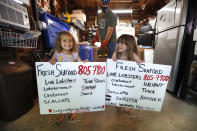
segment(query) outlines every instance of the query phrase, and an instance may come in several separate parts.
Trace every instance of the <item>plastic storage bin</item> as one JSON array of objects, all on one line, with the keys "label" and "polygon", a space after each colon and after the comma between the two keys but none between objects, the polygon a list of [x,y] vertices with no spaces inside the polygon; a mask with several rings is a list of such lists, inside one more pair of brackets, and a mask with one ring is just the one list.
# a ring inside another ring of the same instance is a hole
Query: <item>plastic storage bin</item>
[{"label": "plastic storage bin", "polygon": [[41,21],[42,21],[46,23],[46,28],[48,28],[43,31],[44,39],[44,45],[45,49],[48,49],[49,50],[53,48],[54,46],[54,42],[58,32],[61,31],[68,31],[70,30],[68,25],[61,21],[57,18],[52,15],[45,12],[46,13],[41,14],[40,17]]},{"label": "plastic storage bin", "polygon": [[79,55],[82,60],[86,60],[87,58],[91,63],[93,60],[93,50],[91,46],[87,45],[78,45],[78,53]]},{"label": "plastic storage bin", "polygon": [[17,61],[17,65],[12,65],[8,64],[8,60],[1,60],[0,63],[0,111],[0,121],[10,121],[14,120],[18,118],[24,114],[33,107],[33,99],[32,74],[32,70],[30,66],[25,63],[21,61]]}]

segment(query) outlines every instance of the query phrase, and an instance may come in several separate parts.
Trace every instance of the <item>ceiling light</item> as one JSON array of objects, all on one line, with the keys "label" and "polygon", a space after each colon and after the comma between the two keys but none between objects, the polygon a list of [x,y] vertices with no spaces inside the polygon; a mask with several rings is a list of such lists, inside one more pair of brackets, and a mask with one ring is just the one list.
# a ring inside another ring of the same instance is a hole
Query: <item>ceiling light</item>
[{"label": "ceiling light", "polygon": [[[110,10],[114,13],[119,14],[123,14],[132,13],[132,10],[130,9],[125,9],[121,10]],[[98,13],[101,13],[101,10],[99,8]]]},{"label": "ceiling light", "polygon": [[13,0],[16,2],[20,4],[22,4],[24,3],[19,0]]},{"label": "ceiling light", "polygon": [[128,9],[126,10],[113,10],[111,11],[118,14],[119,13],[132,13],[132,12],[131,8],[130,10]]}]

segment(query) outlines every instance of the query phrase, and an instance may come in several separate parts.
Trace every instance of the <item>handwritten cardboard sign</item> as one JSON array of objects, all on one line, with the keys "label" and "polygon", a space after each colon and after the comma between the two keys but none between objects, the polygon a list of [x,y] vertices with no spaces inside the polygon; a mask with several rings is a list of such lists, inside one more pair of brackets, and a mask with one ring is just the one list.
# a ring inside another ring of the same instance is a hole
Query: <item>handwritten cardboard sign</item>
[{"label": "handwritten cardboard sign", "polygon": [[105,111],[105,102],[106,80],[106,63],[102,62],[92,62],[88,63],[76,62],[57,62],[54,66],[47,62],[36,62],[36,68],[37,82],[39,98],[40,114],[48,114],[71,113],[91,112],[96,111]]},{"label": "handwritten cardboard sign", "polygon": [[145,110],[157,111],[161,111],[161,109],[168,82],[168,81],[170,77],[171,66],[146,63],[141,63],[143,64],[138,65],[134,62],[126,61],[118,61],[116,62],[108,58],[107,63],[107,92],[106,104],[114,106],[117,106],[133,108]]}]

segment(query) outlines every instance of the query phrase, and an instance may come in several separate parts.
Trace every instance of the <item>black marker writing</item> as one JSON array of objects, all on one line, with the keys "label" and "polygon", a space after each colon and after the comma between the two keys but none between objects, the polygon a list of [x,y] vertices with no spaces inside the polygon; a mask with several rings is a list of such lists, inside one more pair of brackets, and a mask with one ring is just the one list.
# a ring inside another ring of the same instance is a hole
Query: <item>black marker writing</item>
[{"label": "black marker writing", "polygon": [[138,71],[141,72],[149,73],[154,74],[162,74],[164,72],[162,70],[150,69],[146,69],[145,66],[146,68],[145,64],[140,64],[139,67]]},{"label": "black marker writing", "polygon": [[116,82],[125,83],[131,83],[131,80],[118,79],[111,79],[112,82]]},{"label": "black marker writing", "polygon": [[140,100],[144,100],[158,102],[162,102],[162,99],[160,98],[153,97],[141,95],[140,98]]},{"label": "black marker writing", "polygon": [[53,81],[49,81],[45,79],[45,85],[48,85],[56,83]]},{"label": "black marker writing", "polygon": [[115,94],[128,95],[128,92],[126,91],[116,91],[108,89],[107,92],[108,93]]},{"label": "black marker writing", "polygon": [[103,79],[99,79],[95,78],[94,81],[96,83],[103,83],[107,80]]},{"label": "black marker writing", "polygon": [[92,86],[90,85],[86,86],[88,85],[82,85],[82,90],[91,90],[89,89],[93,90],[96,89],[96,85]]},{"label": "black marker writing", "polygon": [[136,69],[136,67],[132,67],[123,65],[123,62],[116,62],[116,69],[118,69],[128,71],[135,71]]},{"label": "black marker writing", "polygon": [[62,99],[57,99],[49,100],[45,100],[43,101],[45,105],[46,104],[50,104],[57,103],[61,103],[70,102],[70,99],[68,98],[64,98]]},{"label": "black marker writing", "polygon": [[126,74],[120,73],[119,72],[118,77],[127,78],[135,79],[140,80],[141,80],[141,76],[130,74]]},{"label": "black marker writing", "polygon": [[85,91],[87,92],[82,91],[81,94],[81,96],[86,96],[94,94],[93,93],[92,91],[87,91],[89,92]]},{"label": "black marker writing", "polygon": [[49,94],[51,93],[44,93],[44,98],[56,97],[65,96],[69,94],[68,92],[64,93],[56,93],[52,92],[54,93]]},{"label": "black marker writing", "polygon": [[71,89],[73,87],[70,85],[66,86],[57,86],[49,87],[45,87],[44,86],[43,91],[51,91],[60,90]]},{"label": "black marker writing", "polygon": [[165,84],[161,83],[154,83],[148,82],[144,82],[144,86],[151,87],[161,87]]},{"label": "black marker writing", "polygon": [[138,101],[138,99],[136,98],[122,97],[116,96],[116,100],[119,100],[128,102],[137,103]]},{"label": "black marker writing", "polygon": [[122,84],[112,83],[112,85],[117,87],[121,87],[134,88],[136,86],[132,85],[128,85]]},{"label": "black marker writing", "polygon": [[111,76],[116,77],[117,77],[117,73],[115,72],[107,72],[107,77]]},{"label": "black marker writing", "polygon": [[61,84],[74,83],[76,82],[76,79],[72,79],[68,78],[67,79],[61,78],[63,79],[56,79],[56,84]]},{"label": "black marker writing", "polygon": [[142,92],[144,93],[155,94],[155,91],[150,89],[144,88],[142,88]]},{"label": "black marker writing", "polygon": [[37,73],[38,76],[43,76],[54,75],[54,70],[44,70],[39,68],[43,66],[43,64],[40,65],[37,65],[37,71],[38,75]]},{"label": "black marker writing", "polygon": [[75,70],[62,70],[58,68],[61,67],[61,64],[56,64],[56,69],[58,72],[58,74],[54,77],[59,77],[61,74],[61,76],[70,75],[77,75],[77,71]]},{"label": "black marker writing", "polygon": [[91,83],[93,83],[93,80],[83,79],[83,80],[86,84]]}]

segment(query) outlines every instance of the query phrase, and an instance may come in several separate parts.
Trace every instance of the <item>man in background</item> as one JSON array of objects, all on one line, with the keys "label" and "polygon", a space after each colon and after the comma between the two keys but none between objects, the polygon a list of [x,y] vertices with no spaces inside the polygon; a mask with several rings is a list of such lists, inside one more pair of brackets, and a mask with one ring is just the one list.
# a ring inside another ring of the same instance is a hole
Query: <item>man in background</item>
[{"label": "man in background", "polygon": [[116,32],[117,18],[115,14],[110,10],[110,0],[101,0],[101,6],[100,6],[102,11],[99,15],[98,13],[97,19],[98,29],[97,27],[96,35],[93,40],[92,42],[92,46],[100,37],[101,43],[101,47],[98,53],[99,53],[98,56],[100,57],[104,57],[111,58],[116,46]]}]

